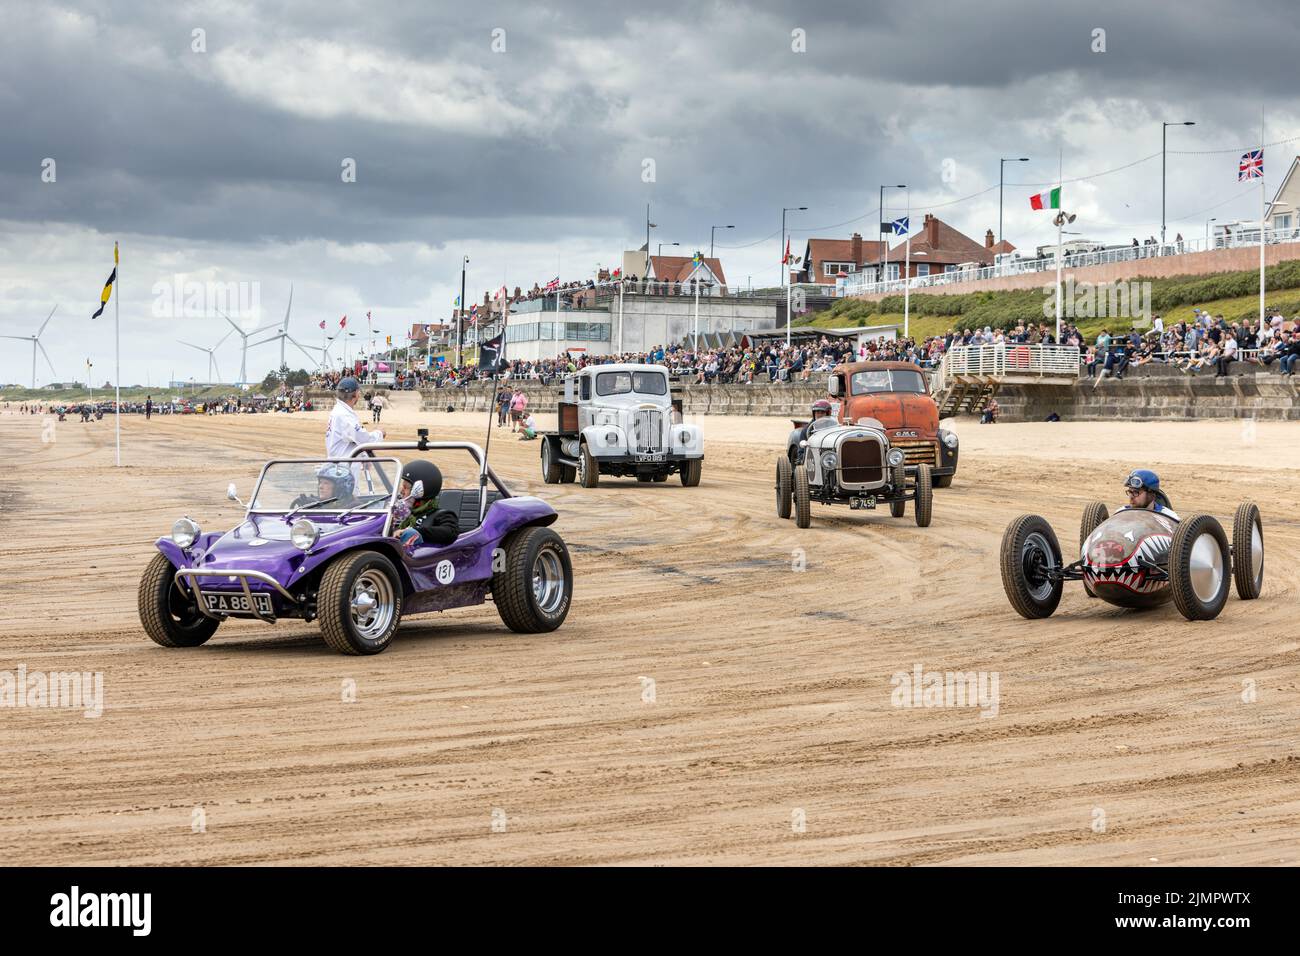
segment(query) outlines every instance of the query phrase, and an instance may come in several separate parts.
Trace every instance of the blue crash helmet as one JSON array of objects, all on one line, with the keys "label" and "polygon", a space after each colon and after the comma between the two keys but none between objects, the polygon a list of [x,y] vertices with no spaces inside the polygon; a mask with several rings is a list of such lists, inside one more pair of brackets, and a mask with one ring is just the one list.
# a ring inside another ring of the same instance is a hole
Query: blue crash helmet
[{"label": "blue crash helmet", "polygon": [[1160,483],[1158,475],[1149,469],[1135,469],[1126,478],[1124,484],[1127,489],[1144,489],[1154,492],[1160,491]]},{"label": "blue crash helmet", "polygon": [[316,469],[316,478],[328,480],[333,483],[335,495],[342,497],[351,495],[355,487],[355,478],[347,466],[336,463],[326,463]]}]

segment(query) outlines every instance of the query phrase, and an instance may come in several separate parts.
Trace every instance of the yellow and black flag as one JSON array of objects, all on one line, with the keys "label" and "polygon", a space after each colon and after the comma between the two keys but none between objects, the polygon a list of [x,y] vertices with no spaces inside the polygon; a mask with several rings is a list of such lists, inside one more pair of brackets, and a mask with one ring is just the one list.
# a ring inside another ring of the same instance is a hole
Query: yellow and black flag
[{"label": "yellow and black flag", "polygon": [[116,278],[117,266],[119,262],[119,256],[118,245],[115,241],[114,252],[114,267],[104,286],[101,296],[101,303],[99,307],[91,316],[92,320],[98,318],[102,313],[111,296],[112,288]]}]

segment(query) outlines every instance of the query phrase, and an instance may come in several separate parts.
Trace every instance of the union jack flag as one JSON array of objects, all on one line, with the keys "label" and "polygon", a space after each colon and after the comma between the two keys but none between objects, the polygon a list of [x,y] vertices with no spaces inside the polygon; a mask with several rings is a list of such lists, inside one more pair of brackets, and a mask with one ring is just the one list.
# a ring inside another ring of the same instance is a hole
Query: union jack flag
[{"label": "union jack flag", "polygon": [[1263,148],[1246,152],[1241,158],[1239,166],[1239,181],[1263,177]]},{"label": "union jack flag", "polygon": [[559,288],[560,281],[558,276],[546,283],[545,291],[553,291]]}]

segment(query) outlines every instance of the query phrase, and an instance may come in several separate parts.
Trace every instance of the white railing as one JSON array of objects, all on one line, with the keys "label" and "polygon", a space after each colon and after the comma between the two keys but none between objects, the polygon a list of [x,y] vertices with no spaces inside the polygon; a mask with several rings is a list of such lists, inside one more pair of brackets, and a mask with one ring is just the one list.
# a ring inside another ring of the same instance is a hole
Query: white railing
[{"label": "white railing", "polygon": [[1006,345],[960,346],[952,348],[945,354],[938,373],[936,387],[943,388],[956,376],[975,376],[995,379],[1010,376],[1033,376],[1078,379],[1080,372],[1080,349],[1074,346],[1010,344]]},{"label": "white railing", "polygon": [[[902,293],[906,284],[912,291],[980,280],[1045,272],[1055,273],[1057,263],[1053,254],[1039,258],[1014,258],[993,266],[913,277],[909,280],[892,279],[881,282],[868,281],[869,271],[858,272],[837,280],[837,295],[846,296],[881,293]],[[1063,268],[1073,269],[1119,262],[1126,262],[1219,249],[1258,247],[1260,235],[1259,227],[1243,229],[1233,234],[1156,244],[1119,246],[1064,255]],[[1300,242],[1300,228],[1266,230],[1265,245]]]}]

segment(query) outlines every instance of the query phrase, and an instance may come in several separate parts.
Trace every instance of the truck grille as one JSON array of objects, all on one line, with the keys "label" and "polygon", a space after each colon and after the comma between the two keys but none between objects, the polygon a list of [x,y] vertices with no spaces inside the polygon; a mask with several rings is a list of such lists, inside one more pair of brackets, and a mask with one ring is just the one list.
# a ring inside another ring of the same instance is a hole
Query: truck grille
[{"label": "truck grille", "polygon": [[905,464],[909,466],[924,463],[933,466],[937,464],[936,457],[936,443],[923,440],[894,440],[892,443],[893,447],[900,448],[905,452]]},{"label": "truck grille", "polygon": [[639,453],[657,453],[662,451],[662,413],[657,410],[640,410],[635,413],[633,420],[633,438],[635,451]]},{"label": "truck grille", "polygon": [[844,440],[840,445],[839,453],[840,481],[844,486],[875,484],[884,483],[884,471],[881,445],[877,440],[869,438]]}]

